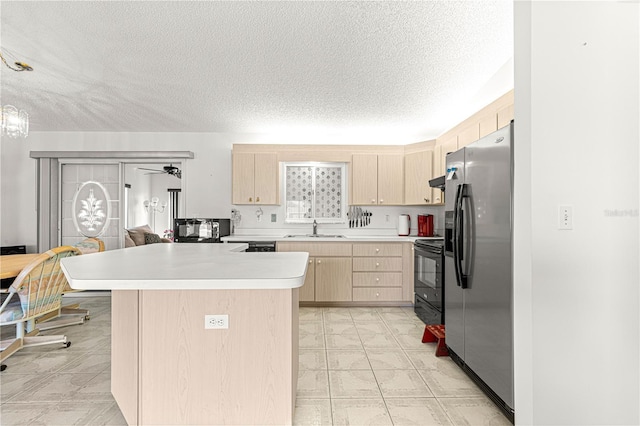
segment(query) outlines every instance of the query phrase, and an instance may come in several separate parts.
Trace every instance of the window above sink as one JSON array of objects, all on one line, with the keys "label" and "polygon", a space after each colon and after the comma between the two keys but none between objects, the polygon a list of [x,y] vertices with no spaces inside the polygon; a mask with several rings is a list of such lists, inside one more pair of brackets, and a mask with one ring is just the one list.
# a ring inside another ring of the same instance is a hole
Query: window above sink
[{"label": "window above sink", "polygon": [[346,223],[346,163],[294,162],[296,163],[283,163],[284,173],[285,223],[311,223],[315,220],[319,223]]}]

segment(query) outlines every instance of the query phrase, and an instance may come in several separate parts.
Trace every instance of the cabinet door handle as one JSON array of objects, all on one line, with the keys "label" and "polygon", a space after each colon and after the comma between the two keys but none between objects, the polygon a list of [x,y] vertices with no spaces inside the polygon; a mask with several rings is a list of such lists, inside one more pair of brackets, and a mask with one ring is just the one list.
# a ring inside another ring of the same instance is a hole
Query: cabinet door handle
[{"label": "cabinet door handle", "polygon": [[375,252],[376,251],[377,254],[380,250],[379,248],[376,248]]},{"label": "cabinet door handle", "polygon": [[256,200],[256,202],[260,202],[260,197],[257,197]]},{"label": "cabinet door handle", "polygon": [[314,261],[310,259],[309,262],[309,264],[312,264],[313,262]]},{"label": "cabinet door handle", "polygon": [[321,264],[321,260],[317,260],[317,264]]},{"label": "cabinet door handle", "polygon": [[373,199],[372,198],[371,203],[375,204],[377,202],[375,201],[377,200]]},{"label": "cabinet door handle", "polygon": [[251,197],[249,197],[249,202],[253,202],[253,198]]},{"label": "cabinet door handle", "polygon": [[377,276],[375,280],[377,281],[375,282],[377,282],[381,281],[380,280],[379,276],[378,278]]},{"label": "cabinet door handle", "polygon": [[431,202],[428,200],[430,199],[425,198],[424,197],[424,201],[427,203]]},{"label": "cabinet door handle", "polygon": [[379,293],[377,291],[376,296],[377,297],[379,297]]},{"label": "cabinet door handle", "polygon": [[380,204],[381,204],[385,201],[383,199],[380,199]]},{"label": "cabinet door handle", "polygon": [[376,267],[380,266],[380,265],[377,261],[376,263]]}]

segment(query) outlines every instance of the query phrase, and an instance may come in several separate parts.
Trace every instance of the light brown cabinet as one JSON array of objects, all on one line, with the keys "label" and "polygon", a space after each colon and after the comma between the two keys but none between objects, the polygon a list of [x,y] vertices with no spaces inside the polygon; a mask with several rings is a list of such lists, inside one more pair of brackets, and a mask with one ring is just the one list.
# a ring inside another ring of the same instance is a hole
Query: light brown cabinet
[{"label": "light brown cabinet", "polygon": [[404,185],[405,193],[405,205],[425,205],[438,204],[442,202],[440,190],[435,190],[429,186],[429,181],[435,177],[434,172],[434,151],[419,151],[421,152],[410,153],[405,155],[404,163],[405,179]]},{"label": "light brown cabinet", "polygon": [[403,301],[403,243],[355,243],[353,247],[353,302],[376,302]]},{"label": "light brown cabinet", "polygon": [[473,142],[477,141],[480,137],[479,127],[479,123],[474,123],[474,124],[466,128],[459,133],[457,137],[457,148],[460,149],[468,145]]},{"label": "light brown cabinet", "polygon": [[446,154],[454,152],[458,150],[458,145],[457,136],[453,136],[445,140],[439,145],[438,144],[436,148],[438,152],[438,167],[436,173],[437,176],[441,176],[446,174]]},{"label": "light brown cabinet", "polygon": [[305,282],[299,292],[300,302],[342,302],[362,305],[364,302],[383,305],[394,304],[405,304],[413,301],[413,243],[404,242],[400,243],[382,242],[370,243],[296,242],[282,241],[277,243],[277,251],[282,252],[300,251],[309,253],[310,257]]},{"label": "light brown cabinet", "polygon": [[315,300],[319,302],[332,301],[352,301],[352,278],[351,274],[352,264],[352,259],[343,257],[321,257],[315,259]]},{"label": "light brown cabinet", "polygon": [[304,284],[299,290],[299,301],[302,302],[315,301],[315,258],[310,257],[308,262],[307,271],[305,278]]},{"label": "light brown cabinet", "polygon": [[486,136],[498,129],[498,120],[496,115],[491,115],[479,121],[479,138]]},{"label": "light brown cabinet", "polygon": [[510,121],[514,119],[514,105],[510,104],[501,109],[497,113],[497,128],[501,128],[508,125]]},{"label": "light brown cabinet", "polygon": [[232,203],[240,205],[247,204],[274,205],[278,203],[278,167],[277,154],[273,153],[234,153],[232,157]]},{"label": "light brown cabinet", "polygon": [[278,252],[288,252],[295,251],[308,252],[310,256],[310,263],[308,267],[304,285],[300,290],[300,301],[311,302],[347,302],[352,300],[352,245],[348,243],[328,243],[320,242],[316,243],[300,242],[277,242],[277,248]]},{"label": "light brown cabinet", "polygon": [[351,204],[360,205],[403,205],[404,187],[404,160],[402,154],[353,154],[351,168],[351,185],[352,191]]},{"label": "light brown cabinet", "polygon": [[511,90],[496,100],[454,127],[438,138],[436,142],[434,161],[434,172],[435,176],[440,176],[446,174],[446,157],[447,153],[456,151],[461,148],[466,146],[508,124],[514,118],[514,92]]}]

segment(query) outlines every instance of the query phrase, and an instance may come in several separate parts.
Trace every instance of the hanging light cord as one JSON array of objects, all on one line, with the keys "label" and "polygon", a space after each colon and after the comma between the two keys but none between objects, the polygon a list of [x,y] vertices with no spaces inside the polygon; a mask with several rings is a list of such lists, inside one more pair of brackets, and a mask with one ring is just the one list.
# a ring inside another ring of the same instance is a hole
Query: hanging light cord
[{"label": "hanging light cord", "polygon": [[5,65],[10,69],[14,71],[20,72],[21,71],[32,71],[33,69],[32,67],[25,63],[16,61],[14,63],[17,68],[12,67],[5,59],[1,52],[0,54],[0,58]]}]

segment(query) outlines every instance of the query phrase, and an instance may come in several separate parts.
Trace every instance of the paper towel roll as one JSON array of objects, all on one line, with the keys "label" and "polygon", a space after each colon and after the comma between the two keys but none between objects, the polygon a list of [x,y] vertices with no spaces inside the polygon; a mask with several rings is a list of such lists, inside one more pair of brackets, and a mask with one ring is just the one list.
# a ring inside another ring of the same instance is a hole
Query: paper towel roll
[{"label": "paper towel roll", "polygon": [[408,236],[410,232],[410,216],[405,214],[399,216],[398,223],[398,235],[401,236]]}]

